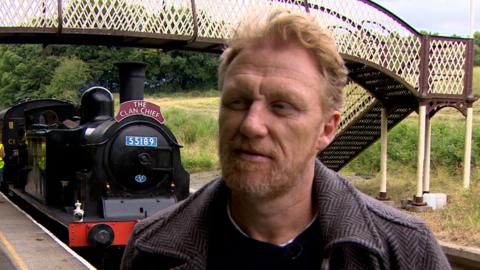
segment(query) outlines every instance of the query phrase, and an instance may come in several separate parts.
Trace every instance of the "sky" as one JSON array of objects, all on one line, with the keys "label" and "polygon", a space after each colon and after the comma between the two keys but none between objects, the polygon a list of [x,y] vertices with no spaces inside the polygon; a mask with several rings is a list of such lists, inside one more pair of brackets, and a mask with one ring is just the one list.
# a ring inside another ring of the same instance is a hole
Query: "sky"
[{"label": "sky", "polygon": [[[470,0],[372,0],[376,3],[387,9],[409,24],[417,30],[424,30],[442,35],[450,36],[454,34],[464,37],[468,37],[469,33],[469,22]],[[474,0],[475,12],[475,31],[480,31],[480,0]]]}]

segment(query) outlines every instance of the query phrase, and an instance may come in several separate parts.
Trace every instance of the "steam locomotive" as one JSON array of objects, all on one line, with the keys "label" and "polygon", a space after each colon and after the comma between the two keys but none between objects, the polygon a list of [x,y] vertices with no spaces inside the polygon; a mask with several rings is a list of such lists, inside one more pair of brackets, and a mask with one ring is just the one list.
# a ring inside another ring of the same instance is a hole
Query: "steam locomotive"
[{"label": "steam locomotive", "polygon": [[106,88],[94,87],[83,92],[79,108],[68,102],[51,99],[33,100],[22,102],[0,112],[0,138],[6,152],[3,182],[0,187],[4,192],[22,199],[68,231],[68,244],[72,247],[104,247],[125,245],[136,222],[187,197],[189,193],[189,175],[181,165],[180,146],[174,135],[164,124],[164,119],[159,106],[143,100],[146,65],[142,63],[117,63],[120,74],[120,108],[114,117],[114,98]]}]

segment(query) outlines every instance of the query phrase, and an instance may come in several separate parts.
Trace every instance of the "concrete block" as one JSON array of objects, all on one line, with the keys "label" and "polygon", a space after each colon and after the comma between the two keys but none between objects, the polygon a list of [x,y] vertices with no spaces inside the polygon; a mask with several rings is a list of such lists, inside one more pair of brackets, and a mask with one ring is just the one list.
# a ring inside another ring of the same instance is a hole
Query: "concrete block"
[{"label": "concrete block", "polygon": [[447,195],[444,193],[425,193],[427,194],[423,194],[423,198],[424,202],[426,202],[428,206],[432,207],[433,210],[440,209],[446,207],[447,203]]}]

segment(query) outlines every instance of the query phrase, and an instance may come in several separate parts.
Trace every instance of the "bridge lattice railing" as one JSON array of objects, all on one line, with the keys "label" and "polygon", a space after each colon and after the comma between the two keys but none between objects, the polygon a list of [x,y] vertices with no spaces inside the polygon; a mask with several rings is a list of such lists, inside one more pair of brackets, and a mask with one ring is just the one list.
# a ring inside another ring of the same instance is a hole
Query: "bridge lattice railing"
[{"label": "bridge lattice railing", "polygon": [[0,4],[0,31],[18,31],[22,29],[33,32],[47,32],[87,34],[111,34],[168,38],[221,44],[229,37],[231,28],[242,18],[254,10],[258,12],[280,7],[310,13],[316,18],[321,25],[330,30],[336,40],[339,50],[345,57],[374,66],[404,83],[417,95],[471,95],[471,84],[466,77],[471,65],[472,44],[471,40],[423,36],[401,20],[376,4],[367,0],[223,0],[2,0]]},{"label": "bridge lattice railing", "polygon": [[337,129],[338,133],[342,132],[349,124],[370,106],[374,103],[375,99],[371,94],[359,85],[353,82],[349,82],[346,86],[344,90],[346,95],[345,103],[343,108],[341,120]]}]

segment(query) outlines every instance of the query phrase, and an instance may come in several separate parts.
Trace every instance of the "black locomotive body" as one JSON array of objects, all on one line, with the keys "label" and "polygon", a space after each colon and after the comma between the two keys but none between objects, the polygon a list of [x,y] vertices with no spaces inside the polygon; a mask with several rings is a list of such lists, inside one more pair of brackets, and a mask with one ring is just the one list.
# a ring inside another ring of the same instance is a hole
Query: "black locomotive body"
[{"label": "black locomotive body", "polygon": [[143,100],[144,79],[146,66],[140,63],[117,64],[120,71],[120,111],[114,118],[114,98],[106,88],[96,87],[88,89],[82,96],[79,110],[72,104],[55,100],[40,100],[21,103],[0,113],[2,140],[6,150],[5,169],[5,180],[1,188],[22,198],[45,213],[52,219],[68,228],[69,245],[73,247],[94,246],[125,245],[134,225],[138,220],[148,216],[187,197],[189,192],[189,175],[182,167],[180,157],[180,146],[172,133],[163,123],[163,118],[159,107]]}]

